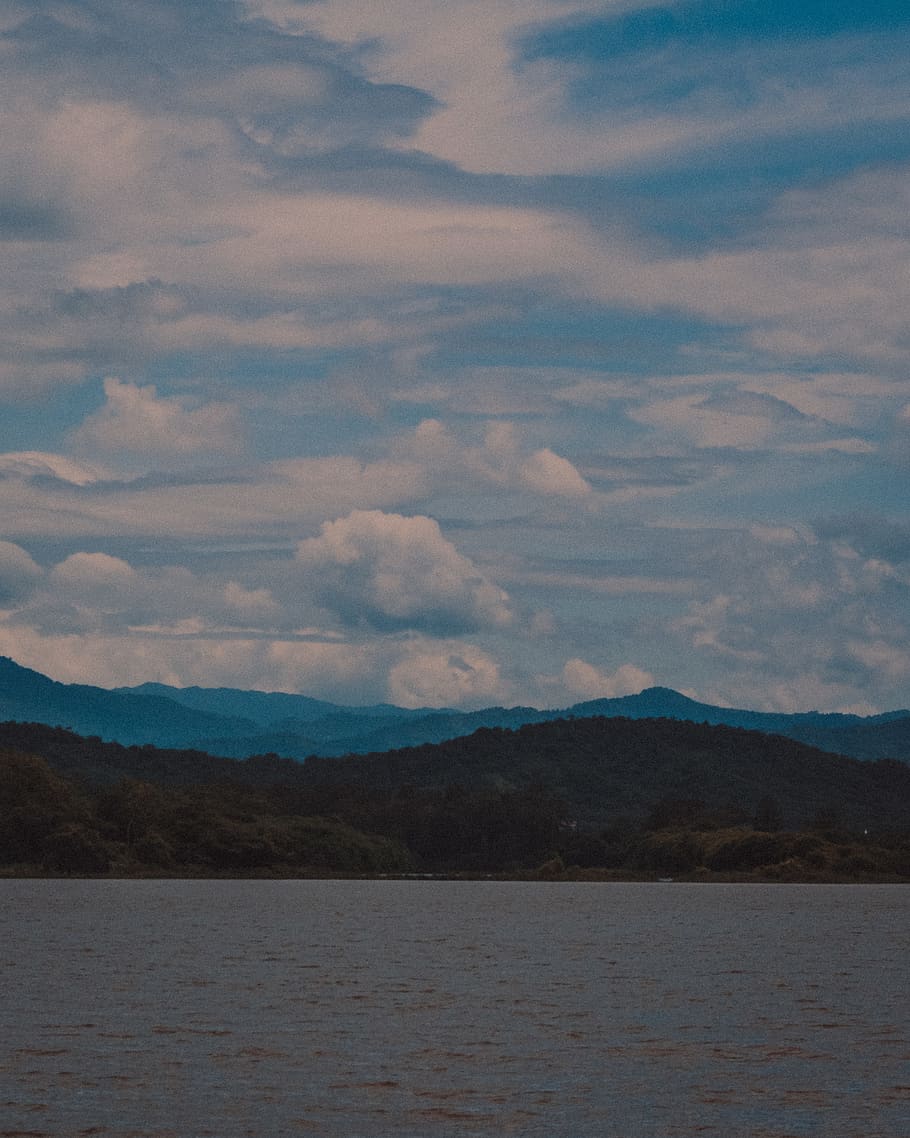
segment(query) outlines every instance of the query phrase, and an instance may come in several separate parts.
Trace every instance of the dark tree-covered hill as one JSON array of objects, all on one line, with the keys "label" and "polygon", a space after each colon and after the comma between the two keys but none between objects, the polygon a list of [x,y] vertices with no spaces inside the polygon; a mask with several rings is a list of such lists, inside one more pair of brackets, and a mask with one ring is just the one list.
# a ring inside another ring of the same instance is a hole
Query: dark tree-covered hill
[{"label": "dark tree-covered hill", "polygon": [[642,819],[662,800],[697,800],[709,811],[751,818],[771,800],[783,826],[800,827],[821,813],[829,813],[853,828],[907,828],[910,823],[910,766],[889,759],[870,763],[823,752],[787,738],[736,728],[665,719],[645,720],[593,717],[527,725],[516,730],[482,729],[465,738],[398,751],[333,760],[313,758],[304,765],[309,781],[333,784],[348,782],[383,793],[402,786],[437,787],[449,784],[511,788],[537,784],[560,796],[579,825],[595,827],[623,818]]},{"label": "dark tree-covered hill", "polygon": [[788,739],[735,728],[675,721],[598,718],[559,720],[513,730],[484,728],[463,739],[372,755],[298,762],[269,754],[236,760],[195,751],[115,744],[38,724],[0,723],[0,872],[274,874],[426,872],[557,875],[561,873],[742,874],[777,880],[901,880],[910,876],[910,766],[893,760],[864,762],[818,751]]},{"label": "dark tree-covered hill", "polygon": [[42,757],[60,774],[92,786],[113,784],[125,778],[172,786],[201,785],[219,782],[236,782],[258,787],[292,783],[303,778],[304,767],[294,760],[268,756],[255,757],[243,762],[192,749],[166,749],[147,744],[125,746],[118,743],[104,741],[96,736],[84,737],[64,728],[12,721],[0,723],[0,747]]},{"label": "dark tree-covered hill", "polygon": [[173,786],[231,781],[256,788],[285,786],[320,797],[326,809],[339,788],[354,788],[358,795],[378,798],[424,789],[512,791],[537,786],[562,799],[569,819],[590,830],[622,819],[643,820],[662,802],[693,801],[720,818],[745,819],[771,809],[780,825],[800,828],[825,813],[858,830],[910,829],[910,766],[890,760],[866,762],[822,752],[786,738],[721,726],[676,721],[593,717],[585,720],[566,719],[509,730],[484,728],[465,738],[395,751],[333,759],[312,757],[302,764],[273,755],[255,756],[241,761],[190,751],[113,744],[34,724],[0,723],[0,745],[42,756],[60,773],[93,785],[112,784],[124,777]]}]

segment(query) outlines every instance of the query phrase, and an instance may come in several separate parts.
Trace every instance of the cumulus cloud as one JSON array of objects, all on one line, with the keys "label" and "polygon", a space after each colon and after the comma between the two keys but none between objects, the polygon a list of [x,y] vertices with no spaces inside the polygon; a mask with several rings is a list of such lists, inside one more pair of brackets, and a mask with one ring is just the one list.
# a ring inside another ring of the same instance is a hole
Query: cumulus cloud
[{"label": "cumulus cloud", "polygon": [[242,451],[242,433],[237,409],[227,403],[207,403],[194,407],[186,397],[159,397],[154,385],[142,386],[112,378],[104,380],[105,406],[87,418],[73,434],[72,441],[75,448],[111,455],[153,457],[163,460],[184,459],[196,460],[206,454],[214,453],[221,457],[235,456]]},{"label": "cumulus cloud", "polygon": [[629,664],[622,665],[612,673],[607,673],[580,658],[572,658],[566,662],[562,670],[561,679],[565,689],[575,700],[588,700],[637,694],[646,688],[654,685],[654,677],[648,672],[635,665]]},{"label": "cumulus cloud", "polygon": [[508,701],[511,691],[492,656],[473,645],[459,641],[429,641],[421,637],[400,640],[347,642],[330,639],[273,636],[266,638],[237,634],[229,636],[187,628],[187,622],[172,628],[137,630],[127,636],[101,628],[76,633],[42,631],[20,623],[12,627],[0,621],[0,653],[64,682],[96,684],[107,688],[152,680],[176,686],[229,686],[268,691],[300,692],[346,704],[370,704],[390,700],[400,706],[474,708]]},{"label": "cumulus cloud", "polygon": [[590,494],[591,486],[570,462],[547,447],[536,450],[530,454],[523,454],[518,433],[513,423],[501,421],[488,425],[482,448],[469,448],[463,452],[463,461],[468,467],[494,483],[526,489],[538,494],[575,498]]},{"label": "cumulus cloud", "polygon": [[42,577],[42,570],[25,550],[13,543],[0,540],[0,605],[6,605],[23,600],[31,592]]},{"label": "cumulus cloud", "polygon": [[478,446],[466,444],[438,419],[427,419],[420,422],[404,451],[425,463],[432,476],[441,481],[449,481],[453,478],[476,481],[483,484],[559,498],[583,498],[591,494],[591,485],[571,462],[548,447],[531,450],[524,446],[515,425],[507,421],[498,421],[487,424],[482,444]]},{"label": "cumulus cloud", "polygon": [[83,590],[88,589],[94,592],[105,592],[123,587],[130,587],[138,578],[136,571],[123,559],[103,553],[78,552],[69,556],[53,568],[51,575],[53,581],[69,589]]},{"label": "cumulus cloud", "polygon": [[547,448],[540,448],[521,464],[519,471],[521,481],[530,489],[543,494],[570,497],[583,497],[591,493],[591,486],[581,475],[571,462]]},{"label": "cumulus cloud", "polygon": [[381,630],[420,629],[442,634],[508,625],[511,619],[508,595],[491,581],[443,535],[437,522],[429,517],[356,510],[344,518],[322,524],[320,536],[301,541],[297,549],[297,561],[307,572],[306,580],[329,607],[351,625],[365,623]]},{"label": "cumulus cloud", "polygon": [[[900,553],[901,533],[887,526],[843,519],[809,530],[759,527],[747,541],[743,535],[713,536],[713,564],[704,558],[703,596],[689,602],[686,613],[671,618],[664,627],[678,654],[689,650],[689,666],[697,669],[700,661],[722,664],[724,673],[700,693],[728,704],[789,711],[816,708],[843,710],[862,705],[883,709],[905,703],[901,690],[908,633],[907,604],[910,593],[910,575],[881,556],[883,548]],[[726,562],[735,556],[739,571],[731,571]],[[880,556],[867,556],[875,547]]]},{"label": "cumulus cloud", "polygon": [[42,586],[16,616],[20,623],[52,635],[54,631],[127,634],[132,627],[140,627],[151,621],[197,621],[197,632],[203,629],[213,612],[213,603],[205,583],[189,570],[181,567],[136,568],[123,558],[97,551],[77,551],[56,564],[46,575]]},{"label": "cumulus cloud", "polygon": [[[262,635],[286,635],[308,608],[304,605],[286,607],[265,587],[246,587],[228,572],[194,572],[182,565],[134,565],[122,558],[98,551],[76,551],[42,574],[22,550],[7,559],[12,581],[13,569],[23,583],[11,600],[6,618],[21,628],[31,628],[47,637],[57,632],[135,636],[139,644],[145,636],[208,636],[233,635],[240,631]],[[273,574],[276,584],[281,585],[281,572]]]},{"label": "cumulus cloud", "polygon": [[388,678],[388,698],[395,704],[409,708],[454,706],[461,707],[481,707],[506,699],[498,665],[488,654],[475,646],[463,643],[443,643],[412,647],[405,658],[391,668]]},{"label": "cumulus cloud", "polygon": [[269,590],[265,588],[259,588],[249,589],[234,581],[230,581],[225,585],[222,595],[227,606],[244,617],[256,619],[268,618],[274,615],[278,607],[276,602]]}]

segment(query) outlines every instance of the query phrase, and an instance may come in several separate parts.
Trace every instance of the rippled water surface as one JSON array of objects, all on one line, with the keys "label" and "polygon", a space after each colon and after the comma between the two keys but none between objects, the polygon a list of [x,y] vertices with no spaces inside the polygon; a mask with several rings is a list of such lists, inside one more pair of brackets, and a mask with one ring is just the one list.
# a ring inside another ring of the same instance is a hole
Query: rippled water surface
[{"label": "rippled water surface", "polygon": [[802,1135],[910,1138],[909,891],[904,887],[412,882],[0,881],[0,1136],[148,1136],[181,1138],[302,1135],[357,1136],[711,1136],[761,1138]]}]

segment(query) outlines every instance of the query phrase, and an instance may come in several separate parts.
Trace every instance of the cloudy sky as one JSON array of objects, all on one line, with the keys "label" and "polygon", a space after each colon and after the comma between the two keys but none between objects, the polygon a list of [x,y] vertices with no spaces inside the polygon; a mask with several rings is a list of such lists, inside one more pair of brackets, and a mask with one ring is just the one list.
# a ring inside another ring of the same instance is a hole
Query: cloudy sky
[{"label": "cloudy sky", "polygon": [[711,702],[778,710],[881,710],[910,706],[910,12],[906,0],[383,0],[210,0],[0,0],[0,652],[61,680],[113,685],[152,681],[298,691],[346,703],[558,706],[662,683]]}]

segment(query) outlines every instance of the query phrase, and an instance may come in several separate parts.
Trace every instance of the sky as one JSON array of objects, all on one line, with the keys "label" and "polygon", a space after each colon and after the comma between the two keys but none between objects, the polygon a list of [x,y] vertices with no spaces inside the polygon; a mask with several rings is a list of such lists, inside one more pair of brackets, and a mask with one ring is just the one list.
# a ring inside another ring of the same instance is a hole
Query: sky
[{"label": "sky", "polygon": [[62,681],[115,686],[147,682],[292,691],[348,704],[559,707],[663,684],[708,702],[769,710],[881,711],[910,706],[910,15],[906,0],[600,0],[210,0],[0,0],[0,653]]}]

